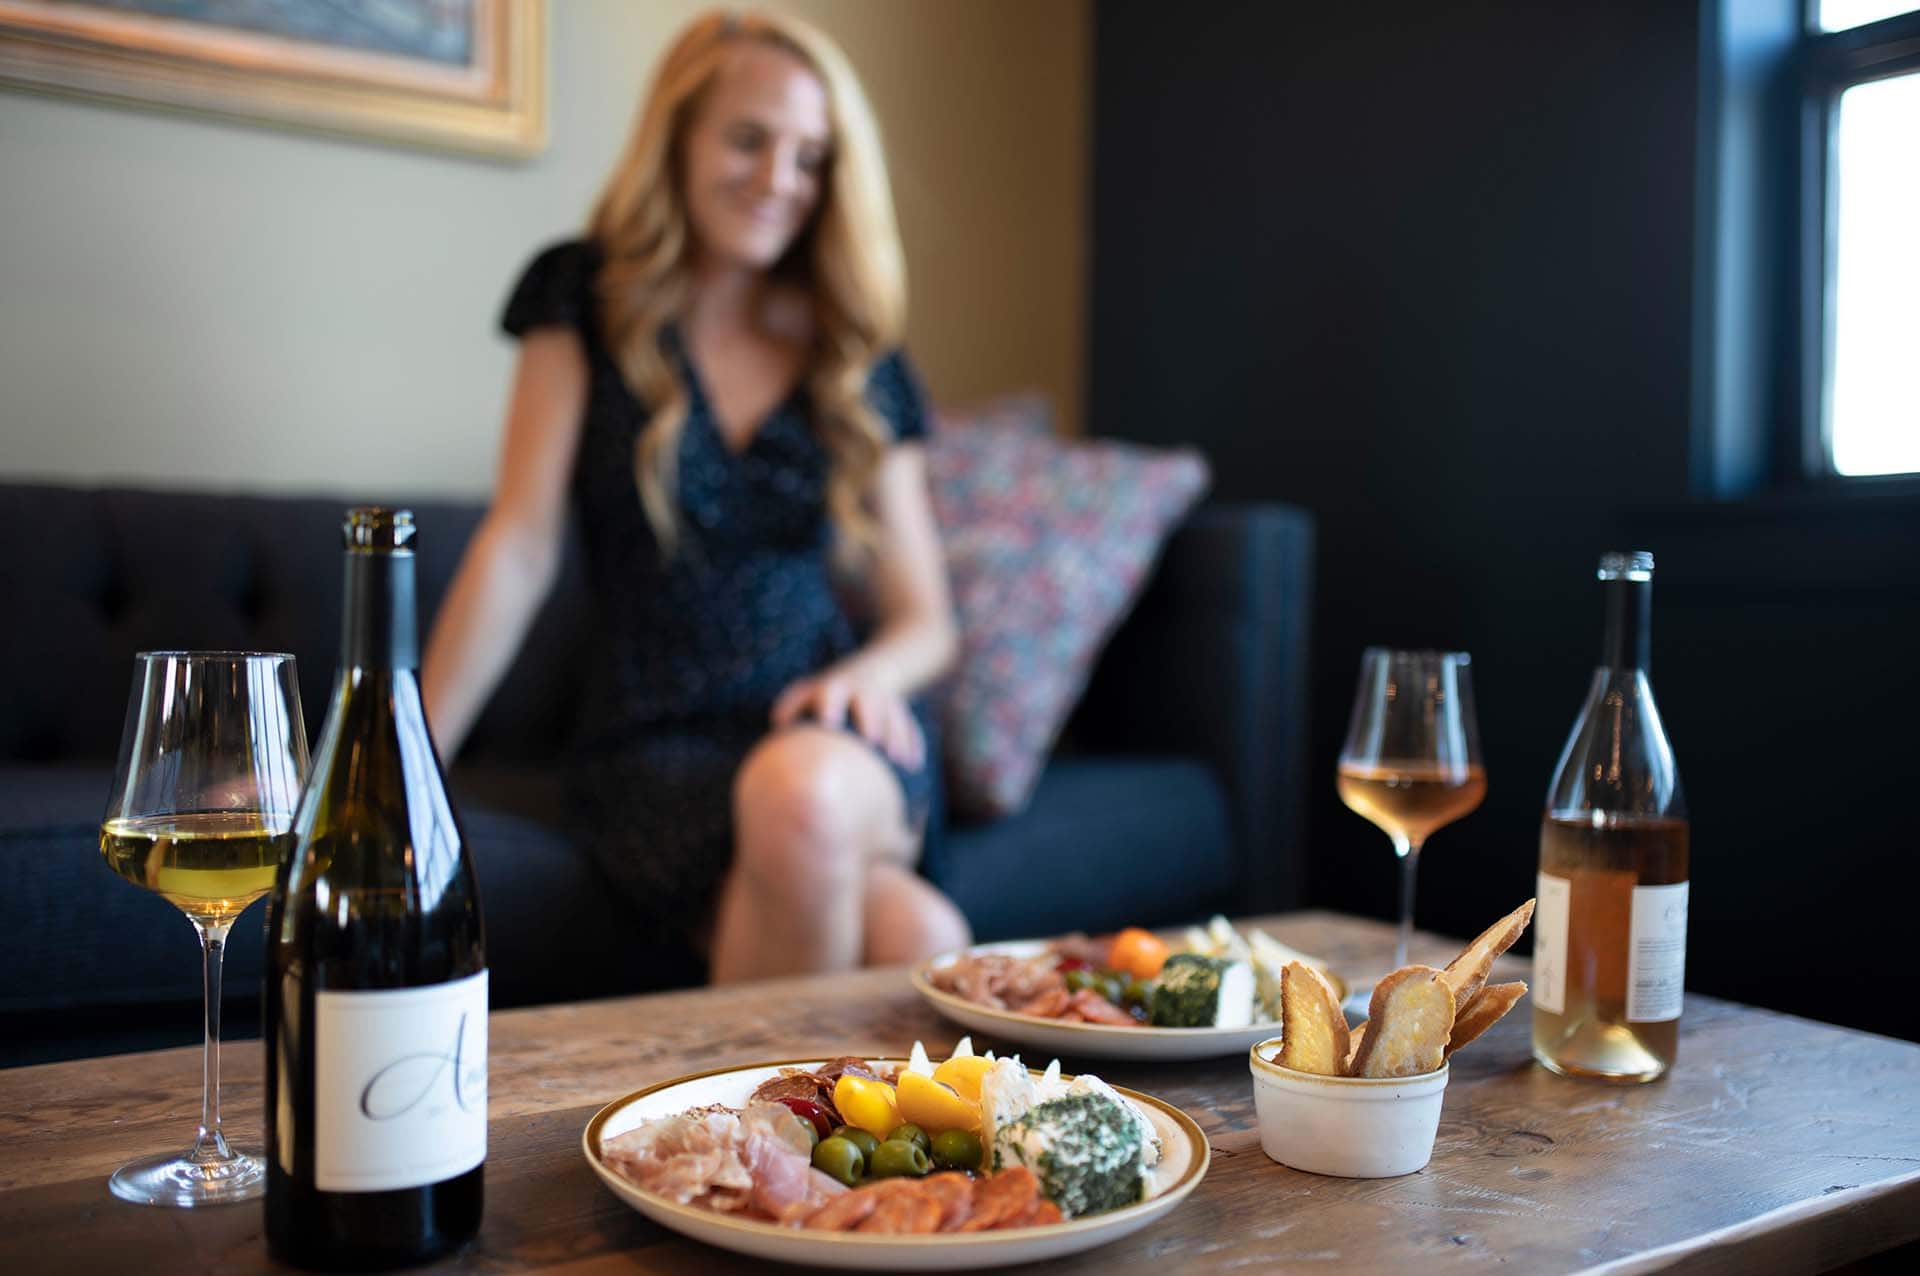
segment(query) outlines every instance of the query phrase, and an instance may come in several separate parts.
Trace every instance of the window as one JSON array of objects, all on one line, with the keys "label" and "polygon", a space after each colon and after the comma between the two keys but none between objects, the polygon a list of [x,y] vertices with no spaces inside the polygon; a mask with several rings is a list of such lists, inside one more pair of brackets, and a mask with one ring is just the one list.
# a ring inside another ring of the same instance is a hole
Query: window
[{"label": "window", "polygon": [[1849,29],[1920,8],[1913,0],[1815,0],[1818,29],[1827,32]]},{"label": "window", "polygon": [[1801,46],[1803,272],[1800,299],[1803,329],[1802,456],[1814,477],[1920,473],[1920,275],[1920,45],[1920,2],[1892,0],[1813,0]]},{"label": "window", "polygon": [[1831,328],[1825,439],[1834,471],[1846,476],[1920,472],[1920,302],[1920,71],[1855,85],[1840,93],[1830,149],[1832,178],[1830,246]]}]

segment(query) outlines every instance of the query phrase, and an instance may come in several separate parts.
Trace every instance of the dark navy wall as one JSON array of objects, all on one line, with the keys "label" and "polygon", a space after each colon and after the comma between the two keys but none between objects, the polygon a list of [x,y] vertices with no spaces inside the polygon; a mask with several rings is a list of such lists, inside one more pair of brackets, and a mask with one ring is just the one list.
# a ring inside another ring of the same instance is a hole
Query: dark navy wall
[{"label": "dark navy wall", "polygon": [[[1542,6],[1521,0],[1436,6],[1411,0],[1318,6],[1223,0],[1188,6],[1107,0],[1096,5],[1090,431],[1148,442],[1193,442],[1211,457],[1220,495],[1288,499],[1319,518],[1311,791],[1312,902],[1387,915],[1395,895],[1387,839],[1337,804],[1332,779],[1360,648],[1369,643],[1463,647],[1474,653],[1491,792],[1481,812],[1433,838],[1422,869],[1421,924],[1469,934],[1531,891],[1541,798],[1597,655],[1601,614],[1591,569],[1600,550],[1631,545],[1656,552],[1655,678],[1695,813],[1693,986],[1914,1036],[1920,1016],[1892,981],[1908,950],[1916,838],[1895,799],[1907,787],[1917,731],[1891,722],[1892,703],[1920,691],[1910,639],[1920,622],[1920,524],[1912,498],[1695,506],[1689,498],[1699,14],[1670,0]],[[1861,978],[1862,960],[1883,963],[1886,983]]]}]

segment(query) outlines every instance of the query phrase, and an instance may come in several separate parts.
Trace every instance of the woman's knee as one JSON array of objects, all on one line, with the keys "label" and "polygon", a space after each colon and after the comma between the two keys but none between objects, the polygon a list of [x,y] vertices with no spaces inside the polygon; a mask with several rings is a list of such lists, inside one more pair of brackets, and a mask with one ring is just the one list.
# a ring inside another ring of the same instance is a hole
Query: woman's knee
[{"label": "woman's knee", "polygon": [[740,867],[759,882],[785,894],[808,895],[828,890],[857,891],[862,868],[871,848],[864,846],[875,803],[856,745],[823,732],[802,730],[779,733],[758,745],[742,764],[733,789]]}]

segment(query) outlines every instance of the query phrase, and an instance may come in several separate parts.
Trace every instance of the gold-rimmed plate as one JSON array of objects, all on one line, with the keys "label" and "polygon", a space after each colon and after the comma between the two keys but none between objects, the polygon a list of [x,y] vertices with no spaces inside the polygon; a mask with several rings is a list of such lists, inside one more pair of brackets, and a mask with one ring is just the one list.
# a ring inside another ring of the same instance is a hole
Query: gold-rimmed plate
[{"label": "gold-rimmed plate", "polygon": [[[931,976],[937,970],[967,956],[998,954],[1024,958],[1045,954],[1048,942],[1035,940],[983,944],[939,955],[916,966],[910,975],[915,990],[942,1016],[971,1030],[1037,1050],[1039,1057],[1104,1058],[1137,1061],[1180,1061],[1243,1055],[1254,1045],[1279,1033],[1278,1025],[1270,1021],[1239,1028],[1175,1028],[1071,1022],[988,1007],[934,986]],[[1344,996],[1344,984],[1332,977]]]},{"label": "gold-rimmed plate", "polygon": [[[601,1155],[601,1143],[653,1119],[711,1104],[744,1107],[756,1087],[786,1067],[815,1068],[828,1061],[819,1059],[757,1063],[679,1077],[635,1092],[602,1107],[585,1128],[581,1144],[590,1166],[610,1190],[649,1219],[693,1239],[754,1257],[813,1266],[863,1270],[938,1271],[991,1267],[1056,1258],[1106,1244],[1147,1226],[1174,1208],[1200,1181],[1209,1166],[1210,1148],[1200,1128],[1179,1108],[1138,1092],[1119,1090],[1148,1116],[1161,1140],[1162,1154],[1142,1202],[1121,1209],[1047,1225],[982,1232],[920,1235],[815,1232],[721,1214],[677,1202],[637,1186],[613,1170]],[[873,1059],[873,1066],[904,1066],[902,1059]]]}]

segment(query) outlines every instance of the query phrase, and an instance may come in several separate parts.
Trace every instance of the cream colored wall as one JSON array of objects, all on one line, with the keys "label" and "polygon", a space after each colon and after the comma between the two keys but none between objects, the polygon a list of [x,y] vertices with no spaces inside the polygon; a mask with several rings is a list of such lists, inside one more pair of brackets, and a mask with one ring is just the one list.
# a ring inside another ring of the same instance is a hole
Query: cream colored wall
[{"label": "cream colored wall", "polygon": [[[552,0],[550,147],[533,162],[507,164],[0,91],[0,477],[358,493],[482,494],[490,485],[513,348],[494,325],[515,273],[540,243],[575,231],[622,141],[643,82],[667,39],[705,5],[697,0]],[[813,20],[841,42],[866,81],[887,137],[914,292],[910,340],[937,400],[951,403],[1028,385],[1052,394],[1070,427],[1078,423],[1084,308],[1088,0],[790,0],[778,5]]]}]

